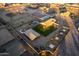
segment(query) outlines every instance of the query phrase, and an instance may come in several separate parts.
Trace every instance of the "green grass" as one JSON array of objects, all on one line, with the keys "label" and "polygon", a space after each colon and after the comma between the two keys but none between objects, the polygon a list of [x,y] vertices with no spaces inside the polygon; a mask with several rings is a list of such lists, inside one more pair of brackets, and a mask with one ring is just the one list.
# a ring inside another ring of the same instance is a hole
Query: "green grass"
[{"label": "green grass", "polygon": [[46,29],[43,29],[43,26],[40,24],[33,28],[34,30],[42,35],[46,36],[50,34],[52,32],[56,30],[58,28],[54,28],[54,26],[51,26]]}]

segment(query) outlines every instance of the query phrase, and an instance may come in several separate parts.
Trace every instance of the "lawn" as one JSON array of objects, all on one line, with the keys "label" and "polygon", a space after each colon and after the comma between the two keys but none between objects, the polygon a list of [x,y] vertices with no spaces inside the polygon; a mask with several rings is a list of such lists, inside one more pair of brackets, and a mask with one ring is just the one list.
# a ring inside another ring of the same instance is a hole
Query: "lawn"
[{"label": "lawn", "polygon": [[54,26],[53,25],[47,28],[48,29],[43,29],[43,26],[40,24],[33,28],[34,30],[42,35],[46,36],[50,34],[52,32],[56,30],[58,28],[54,28]]}]

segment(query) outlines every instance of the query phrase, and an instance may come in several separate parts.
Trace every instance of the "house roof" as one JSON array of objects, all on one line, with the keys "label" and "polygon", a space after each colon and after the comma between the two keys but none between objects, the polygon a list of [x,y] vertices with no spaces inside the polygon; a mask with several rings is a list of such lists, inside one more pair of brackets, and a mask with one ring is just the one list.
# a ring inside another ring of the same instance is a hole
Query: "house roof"
[{"label": "house roof", "polygon": [[0,29],[0,46],[5,44],[9,41],[13,40],[14,38],[9,32],[9,31],[4,28],[5,29]]},{"label": "house roof", "polygon": [[30,39],[33,40],[38,37],[40,36],[40,34],[31,29],[29,29],[23,33]]}]

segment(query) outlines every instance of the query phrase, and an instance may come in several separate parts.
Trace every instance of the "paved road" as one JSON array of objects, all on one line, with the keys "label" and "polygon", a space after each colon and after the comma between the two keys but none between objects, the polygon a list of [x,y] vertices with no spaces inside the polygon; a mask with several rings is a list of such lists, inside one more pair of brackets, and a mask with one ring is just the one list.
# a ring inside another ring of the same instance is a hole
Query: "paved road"
[{"label": "paved road", "polygon": [[[79,35],[74,23],[72,19],[68,16],[63,16],[65,17],[62,16],[66,21],[67,22],[70,29],[70,30],[65,39],[65,42],[62,43],[65,43],[66,47],[66,51],[65,49],[66,53],[65,55],[79,55]],[[62,48],[62,47],[61,46],[61,48]]]}]

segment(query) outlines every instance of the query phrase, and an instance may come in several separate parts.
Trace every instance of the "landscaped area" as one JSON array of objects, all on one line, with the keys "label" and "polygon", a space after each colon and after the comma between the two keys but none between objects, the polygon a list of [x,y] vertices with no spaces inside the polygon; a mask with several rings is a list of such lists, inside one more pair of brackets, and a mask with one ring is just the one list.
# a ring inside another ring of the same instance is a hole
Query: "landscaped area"
[{"label": "landscaped area", "polygon": [[56,29],[58,29],[53,26],[54,25],[50,26],[46,29],[43,28],[43,25],[40,24],[33,28],[34,30],[42,35],[46,36],[50,34],[52,32],[56,30]]}]

